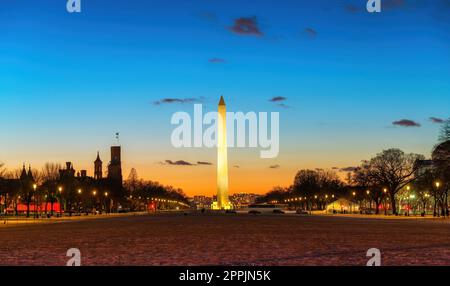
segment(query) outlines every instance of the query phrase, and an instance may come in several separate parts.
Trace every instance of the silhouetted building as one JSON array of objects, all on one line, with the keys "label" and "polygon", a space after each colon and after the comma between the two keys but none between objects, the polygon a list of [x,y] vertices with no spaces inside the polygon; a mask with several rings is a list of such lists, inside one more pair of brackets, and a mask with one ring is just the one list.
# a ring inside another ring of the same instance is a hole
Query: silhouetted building
[{"label": "silhouetted building", "polygon": [[94,162],[94,178],[97,179],[102,179],[103,175],[102,170],[102,162],[99,155],[99,152],[97,152],[97,157],[95,161]]},{"label": "silhouetted building", "polygon": [[122,182],[122,178],[121,159],[121,147],[119,146],[112,146],[111,149],[111,160],[108,166],[108,178],[113,180]]}]

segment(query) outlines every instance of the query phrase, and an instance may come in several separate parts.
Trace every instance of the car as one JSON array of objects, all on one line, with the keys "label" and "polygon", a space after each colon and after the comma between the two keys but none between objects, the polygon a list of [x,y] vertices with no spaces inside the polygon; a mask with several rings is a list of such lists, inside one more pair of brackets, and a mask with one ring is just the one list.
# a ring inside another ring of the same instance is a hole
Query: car
[{"label": "car", "polygon": [[247,213],[251,214],[255,214],[253,215],[260,214],[261,214],[261,212],[256,210],[251,210]]},{"label": "car", "polygon": [[308,211],[300,209],[298,209],[297,211],[296,209],[296,214],[306,215],[309,214]]},{"label": "car", "polygon": [[284,211],[279,209],[277,209],[273,210],[273,213],[276,214],[285,214],[285,212]]},{"label": "car", "polygon": [[225,213],[228,214],[235,214],[238,213],[234,210],[226,210]]}]

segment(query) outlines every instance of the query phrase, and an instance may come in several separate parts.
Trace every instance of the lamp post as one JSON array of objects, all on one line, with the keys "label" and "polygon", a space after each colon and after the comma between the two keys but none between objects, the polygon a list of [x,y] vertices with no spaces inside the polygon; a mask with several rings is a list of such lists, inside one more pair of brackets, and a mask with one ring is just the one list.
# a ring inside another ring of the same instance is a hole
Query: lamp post
[{"label": "lamp post", "polygon": [[107,214],[109,212],[108,201],[108,194],[109,196],[108,192],[106,192],[104,193],[105,199],[105,208]]},{"label": "lamp post", "polygon": [[[94,207],[95,211],[97,211],[96,206],[96,193],[98,193],[94,190],[92,193],[93,195]],[[97,212],[93,213],[96,214],[96,213]]]},{"label": "lamp post", "polygon": [[411,186],[407,186],[407,188],[406,188],[408,193],[407,194],[406,199],[407,197],[407,205],[406,216],[409,216],[409,212],[411,197],[409,193],[411,188],[409,187]]},{"label": "lamp post", "polygon": [[78,192],[77,190],[79,197],[78,195],[78,199],[77,210],[78,214],[80,214],[80,210],[81,200],[82,189],[78,189]]},{"label": "lamp post", "polygon": [[437,202],[436,198],[439,191],[440,183],[441,182],[437,182],[435,183],[436,189],[436,194],[434,198],[434,212],[433,216],[437,216],[435,215],[439,216],[439,211],[436,210],[437,206]]},{"label": "lamp post", "polygon": [[59,204],[60,211],[59,212],[61,218],[62,216],[62,193],[63,189],[61,186],[58,188],[60,201]]},{"label": "lamp post", "polygon": [[38,218],[37,217],[37,193],[36,195],[37,184],[33,184],[34,196],[34,219]]},{"label": "lamp post", "polygon": [[386,217],[387,214],[387,196],[386,198],[387,192],[387,188],[385,188],[383,189],[384,197],[384,211]]}]

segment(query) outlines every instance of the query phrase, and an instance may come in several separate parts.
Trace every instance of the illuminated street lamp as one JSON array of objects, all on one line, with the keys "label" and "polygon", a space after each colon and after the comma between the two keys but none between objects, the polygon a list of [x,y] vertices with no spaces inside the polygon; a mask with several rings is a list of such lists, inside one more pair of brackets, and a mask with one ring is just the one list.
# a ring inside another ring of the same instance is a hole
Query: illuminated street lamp
[{"label": "illuminated street lamp", "polygon": [[33,184],[34,196],[34,218],[38,217],[37,216],[37,193],[36,195],[37,184]]},{"label": "illuminated street lamp", "polygon": [[58,188],[60,200],[59,203],[60,201],[59,209],[60,207],[60,218],[62,215],[62,193],[63,189],[62,186],[59,186]]}]

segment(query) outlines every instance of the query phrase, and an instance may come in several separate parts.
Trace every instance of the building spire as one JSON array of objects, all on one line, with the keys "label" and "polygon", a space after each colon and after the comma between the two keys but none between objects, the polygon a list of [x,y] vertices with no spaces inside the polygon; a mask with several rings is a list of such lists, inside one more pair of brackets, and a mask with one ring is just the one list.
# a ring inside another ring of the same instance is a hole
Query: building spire
[{"label": "building spire", "polygon": [[219,107],[221,105],[225,105],[225,102],[223,96],[221,96],[219,103]]},{"label": "building spire", "polygon": [[96,162],[102,162],[99,155],[99,151],[97,151],[97,157],[95,161]]}]

